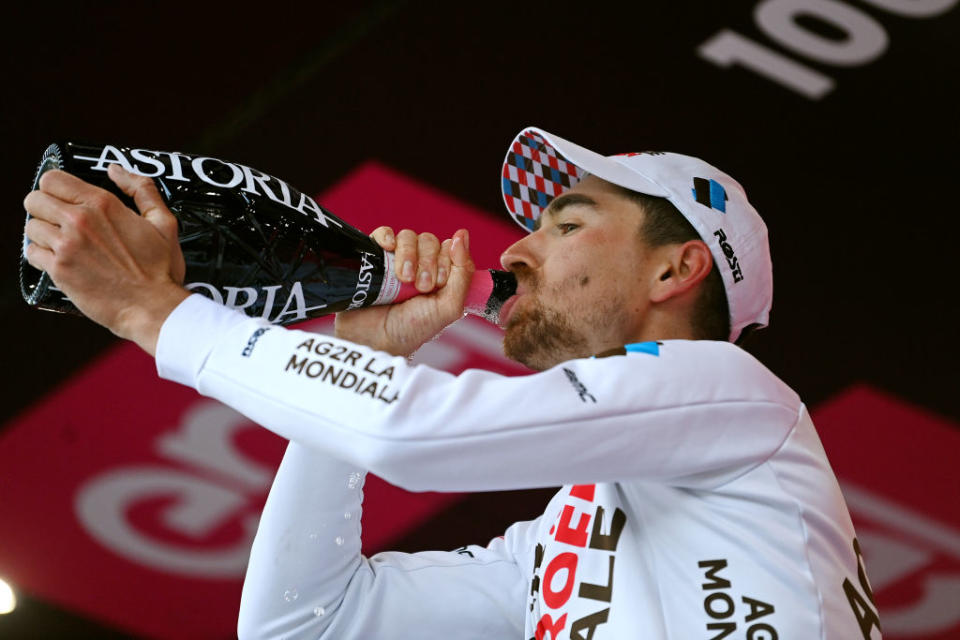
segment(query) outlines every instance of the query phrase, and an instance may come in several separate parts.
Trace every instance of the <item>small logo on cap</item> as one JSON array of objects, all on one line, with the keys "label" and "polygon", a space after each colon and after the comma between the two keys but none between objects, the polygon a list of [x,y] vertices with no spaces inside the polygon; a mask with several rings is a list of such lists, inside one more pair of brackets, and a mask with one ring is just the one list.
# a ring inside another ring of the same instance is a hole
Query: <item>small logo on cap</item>
[{"label": "small logo on cap", "polygon": [[651,155],[658,156],[666,154],[662,151],[645,150],[647,151],[630,152],[622,153],[616,155],[628,157],[633,157],[639,155]]},{"label": "small logo on cap", "polygon": [[743,273],[737,257],[733,248],[727,240],[727,237],[722,227],[712,234],[717,236],[720,247],[724,255],[731,270],[734,281],[734,283],[738,283],[744,279]]},{"label": "small logo on cap", "polygon": [[725,213],[726,203],[728,198],[724,188],[721,184],[714,180],[695,177],[693,180],[694,187],[692,191],[694,199],[701,204]]}]

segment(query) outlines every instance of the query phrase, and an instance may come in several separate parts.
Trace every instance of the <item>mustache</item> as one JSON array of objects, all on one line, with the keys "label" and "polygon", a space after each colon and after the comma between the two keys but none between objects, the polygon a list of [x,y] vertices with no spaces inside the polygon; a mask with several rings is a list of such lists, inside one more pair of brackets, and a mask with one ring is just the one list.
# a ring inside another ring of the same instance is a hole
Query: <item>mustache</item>
[{"label": "mustache", "polygon": [[538,292],[540,285],[540,280],[532,268],[525,264],[521,263],[511,266],[510,271],[516,278],[518,283],[523,285],[524,289],[530,292]]}]

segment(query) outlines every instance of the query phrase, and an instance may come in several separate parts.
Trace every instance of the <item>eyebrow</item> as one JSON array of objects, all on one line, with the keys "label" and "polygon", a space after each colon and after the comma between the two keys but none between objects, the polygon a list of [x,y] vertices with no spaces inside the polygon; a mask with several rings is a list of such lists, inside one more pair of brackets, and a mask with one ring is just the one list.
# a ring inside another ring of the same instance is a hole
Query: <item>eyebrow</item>
[{"label": "eyebrow", "polygon": [[574,193],[567,193],[554,198],[540,216],[535,223],[534,230],[540,229],[541,221],[544,215],[551,216],[556,216],[565,208],[569,206],[582,205],[596,207],[597,203],[595,200],[585,195]]}]

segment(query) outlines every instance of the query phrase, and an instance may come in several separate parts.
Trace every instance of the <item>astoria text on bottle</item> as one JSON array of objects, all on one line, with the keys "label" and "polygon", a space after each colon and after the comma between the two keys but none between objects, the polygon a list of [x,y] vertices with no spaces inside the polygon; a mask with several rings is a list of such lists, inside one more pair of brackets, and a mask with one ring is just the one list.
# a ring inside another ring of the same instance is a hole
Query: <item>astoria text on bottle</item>
[{"label": "astoria text on bottle", "polygon": [[[393,254],[382,250],[371,238],[343,221],[282,180],[246,166],[204,156],[105,145],[101,146],[67,143],[50,145],[44,154],[33,187],[46,170],[61,169],[117,195],[133,210],[134,205],[106,175],[109,164],[119,164],[127,171],[152,178],[165,202],[179,221],[179,240],[186,263],[186,288],[253,316],[283,325],[326,314],[373,305],[397,303],[418,293],[412,285],[399,282],[394,273]],[[515,290],[515,281],[509,272],[477,271],[468,296],[467,310],[496,323],[500,306]],[[46,274],[26,263],[25,252],[28,241],[25,237],[20,266],[21,292],[28,303],[39,308],[70,313],[80,313]]]}]

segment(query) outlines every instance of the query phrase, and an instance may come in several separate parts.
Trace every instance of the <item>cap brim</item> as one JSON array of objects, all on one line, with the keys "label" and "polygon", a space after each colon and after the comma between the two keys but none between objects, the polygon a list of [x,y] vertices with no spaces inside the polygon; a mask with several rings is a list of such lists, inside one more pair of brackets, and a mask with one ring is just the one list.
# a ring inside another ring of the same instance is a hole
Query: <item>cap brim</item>
[{"label": "cap brim", "polygon": [[502,192],[506,207],[515,221],[528,231],[533,230],[540,215],[553,199],[575,185],[588,174],[629,189],[655,196],[666,197],[671,194],[662,186],[620,163],[614,158],[606,157],[535,127],[526,127],[512,142],[504,160],[502,172]]}]

